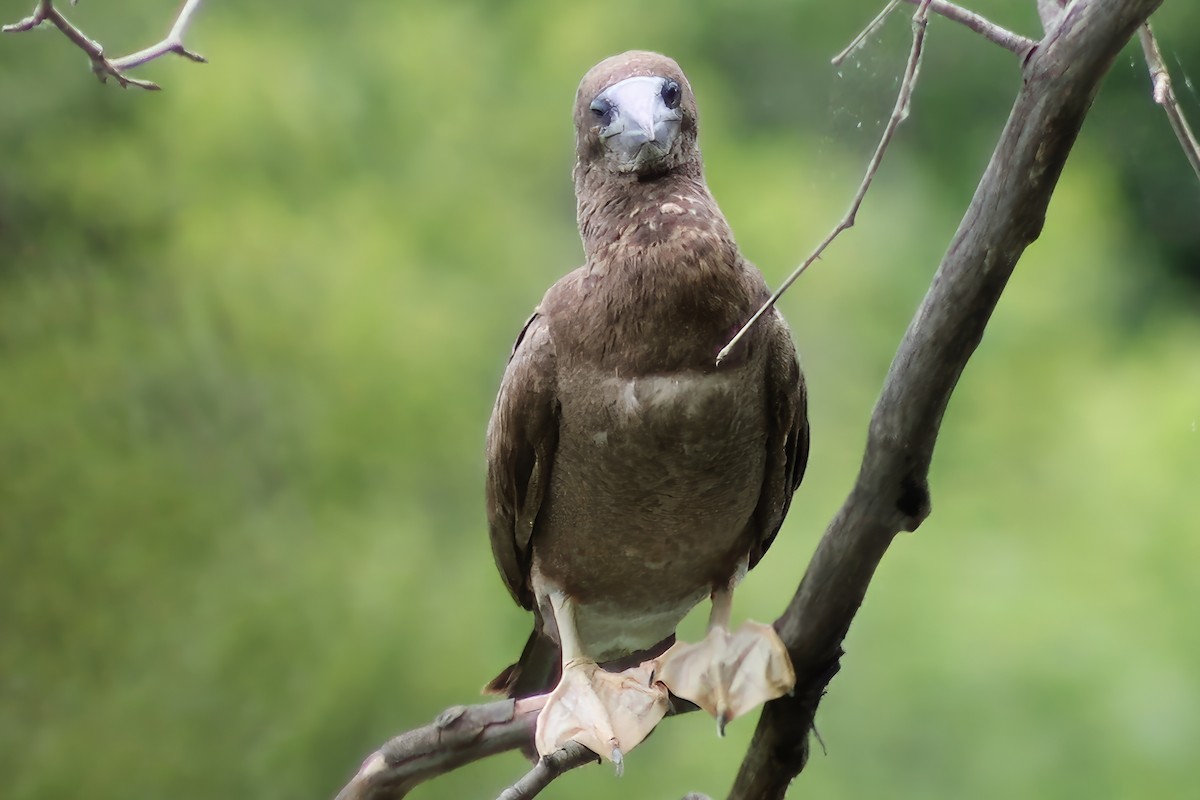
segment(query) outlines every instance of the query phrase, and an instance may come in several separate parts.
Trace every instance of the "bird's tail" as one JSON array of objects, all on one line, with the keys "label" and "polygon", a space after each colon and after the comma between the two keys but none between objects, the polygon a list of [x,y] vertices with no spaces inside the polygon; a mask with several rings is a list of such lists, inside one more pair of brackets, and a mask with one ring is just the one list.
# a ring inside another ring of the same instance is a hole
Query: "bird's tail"
[{"label": "bird's tail", "polygon": [[561,657],[559,645],[536,628],[531,634],[518,661],[505,669],[482,689],[484,693],[514,698],[530,697],[550,691],[559,681],[561,670]]}]

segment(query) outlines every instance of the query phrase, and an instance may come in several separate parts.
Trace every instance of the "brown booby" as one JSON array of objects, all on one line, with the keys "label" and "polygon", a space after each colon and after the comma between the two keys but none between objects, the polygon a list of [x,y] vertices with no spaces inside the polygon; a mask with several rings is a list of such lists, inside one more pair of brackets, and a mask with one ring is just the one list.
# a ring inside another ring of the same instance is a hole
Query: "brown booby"
[{"label": "brown booby", "polygon": [[[516,601],[535,614],[535,629],[520,659],[489,684],[488,690],[520,698],[554,689],[538,721],[537,748],[544,756],[574,738],[616,763],[658,723],[667,708],[666,688],[716,716],[718,725],[791,688],[795,678],[785,649],[770,626],[748,623],[729,633],[731,591],[772,544],[804,472],[809,448],[805,387],[788,327],[777,310],[764,315],[734,352],[717,366],[714,356],[770,294],[760,272],[742,256],[703,176],[695,96],[677,63],[663,55],[637,51],[607,58],[584,75],[575,103],[577,216],[587,262],[550,287],[513,347],[487,432],[487,504],[492,550],[501,575]],[[673,644],[675,627],[706,596],[713,600],[708,637],[698,645]]]}]

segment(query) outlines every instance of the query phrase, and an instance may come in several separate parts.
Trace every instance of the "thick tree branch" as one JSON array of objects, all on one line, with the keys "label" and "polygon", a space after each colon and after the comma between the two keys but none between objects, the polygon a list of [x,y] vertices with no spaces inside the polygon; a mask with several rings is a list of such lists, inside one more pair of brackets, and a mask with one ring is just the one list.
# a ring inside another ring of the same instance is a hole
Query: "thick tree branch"
[{"label": "thick tree branch", "polygon": [[[338,794],[335,800],[399,800],[421,783],[475,761],[506,751],[519,750],[531,757],[534,752],[534,734],[537,718],[549,694],[517,700],[504,700],[480,705],[452,707],[443,712],[430,724],[401,734],[391,739],[364,760],[358,772]],[[598,761],[599,757],[585,748],[573,744],[536,763],[524,777],[500,796],[504,800],[523,800],[534,797],[554,779],[571,769]],[[696,705],[672,696],[668,715],[675,716],[696,710]]]},{"label": "thick tree branch", "polygon": [[1152,82],[1154,101],[1164,109],[1173,130],[1187,158],[1198,178],[1200,178],[1200,144],[1182,112],[1174,93],[1170,76],[1149,23],[1145,23],[1139,30],[1139,37]]},{"label": "thick tree branch", "polygon": [[160,86],[152,81],[133,78],[126,75],[125,71],[146,63],[169,53],[174,53],[196,62],[205,63],[206,59],[199,54],[184,47],[182,38],[202,0],[186,0],[166,37],[158,43],[132,54],[116,59],[106,58],[102,45],[90,38],[64,16],[53,4],[53,0],[39,0],[30,16],[16,23],[3,26],[3,32],[22,32],[31,30],[48,21],[57,27],[66,37],[87,54],[92,63],[92,69],[102,83],[110,76],[116,79],[123,89],[130,85],[149,90],[160,90]]},{"label": "thick tree branch", "polygon": [[1104,75],[1122,47],[1163,0],[1076,0],[1024,64],[1022,88],[983,178],[894,359],[871,419],[866,450],[856,485],[827,530],[787,611],[775,624],[792,655],[798,677],[796,694],[767,703],[730,796],[740,800],[782,798],[790,781],[802,770],[808,755],[808,737],[816,707],[841,653],[841,644],[880,560],[897,532],[914,530],[929,513],[928,471],[941,421],[951,394],[1022,252],[1040,233],[1051,194]]},{"label": "thick tree branch", "polygon": [[336,800],[379,800],[404,798],[419,783],[469,763],[505,751],[532,748],[536,719],[546,699],[544,695],[522,700],[504,700],[481,705],[452,707],[441,713],[432,724],[395,736],[367,758],[355,776],[338,794]]}]

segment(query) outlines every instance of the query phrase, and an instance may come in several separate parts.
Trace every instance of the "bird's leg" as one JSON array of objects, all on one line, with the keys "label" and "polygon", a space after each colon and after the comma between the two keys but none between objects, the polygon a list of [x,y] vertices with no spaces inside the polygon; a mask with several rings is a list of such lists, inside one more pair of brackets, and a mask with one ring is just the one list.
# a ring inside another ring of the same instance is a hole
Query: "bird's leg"
[{"label": "bird's leg", "polygon": [[535,741],[538,752],[544,756],[556,751],[572,740],[578,741],[599,755],[612,761],[620,775],[624,755],[642,741],[665,715],[668,705],[667,693],[660,683],[649,681],[652,667],[648,664],[617,673],[606,672],[584,653],[576,628],[573,603],[563,592],[554,591],[549,593],[562,649],[562,678],[548,699],[537,721]]},{"label": "bird's leg", "polygon": [[732,601],[732,587],[724,586],[712,592],[712,608],[706,639],[696,644],[678,642],[660,657],[656,675],[674,694],[695,703],[715,717],[720,736],[729,721],[765,702],[791,691],[795,683],[795,675],[787,650],[771,625],[748,621],[732,634],[729,630]]}]

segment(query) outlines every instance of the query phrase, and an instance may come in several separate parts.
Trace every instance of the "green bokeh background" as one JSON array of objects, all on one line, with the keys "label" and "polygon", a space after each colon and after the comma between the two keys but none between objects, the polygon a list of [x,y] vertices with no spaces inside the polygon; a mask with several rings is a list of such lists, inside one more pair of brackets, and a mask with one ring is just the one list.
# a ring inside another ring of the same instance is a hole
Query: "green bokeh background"
[{"label": "green bokeh background", "polygon": [[[0,766],[6,798],[330,798],[381,740],[464,701],[518,653],[530,624],[497,579],[486,540],[482,494],[484,429],[511,339],[547,284],[580,262],[571,190],[570,106],[579,76],[601,57],[636,46],[676,55],[698,91],[709,179],[746,252],[776,284],[842,215],[890,107],[909,41],[903,13],[839,71],[827,64],[881,3],[610,1],[602,4],[457,2],[209,2],[187,37],[210,65],[167,59],[138,71],[166,87],[156,95],[96,84],[83,57],[53,30],[0,38]],[[1119,58],[1063,176],[1041,239],[1028,250],[948,411],[932,471],[934,515],[889,551],[846,644],[848,653],[817,718],[824,740],[792,794],[819,798],[1191,798],[1200,729],[1200,191],[1149,92],[1143,63],[1133,48]],[[916,103],[854,227],[783,300],[810,381],[813,445],[809,473],[780,539],[739,593],[735,614],[770,620],[784,607],[822,530],[854,480],[871,406],[896,345],[967,203],[1020,81],[1014,58],[945,20],[933,19]],[[699,715],[672,721],[632,756],[620,781],[604,768],[578,770],[551,787],[546,798],[668,798],[727,790],[755,720],[740,720],[723,741]],[[87,2],[68,13],[115,54],[143,47],[167,28],[174,3]],[[1200,122],[1200,101],[1186,77],[1200,71],[1200,8],[1169,0],[1156,20],[1185,111]],[[415,798],[492,797],[525,769],[510,753],[422,787]],[[971,7],[1025,34],[1038,32],[1032,1],[980,0]],[[25,16],[33,0],[2,0],[4,23]]]}]

